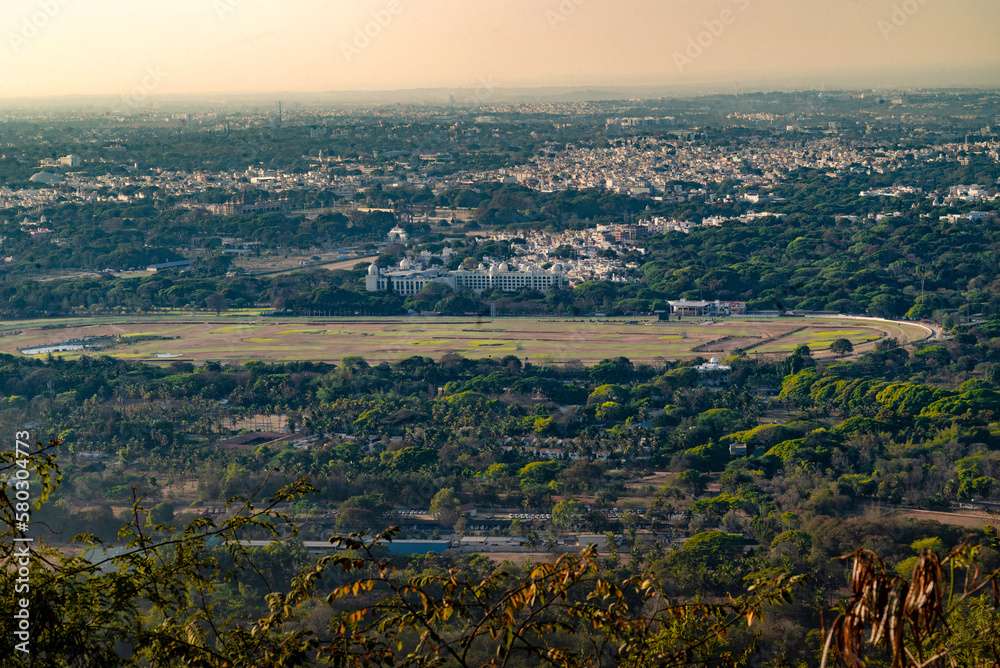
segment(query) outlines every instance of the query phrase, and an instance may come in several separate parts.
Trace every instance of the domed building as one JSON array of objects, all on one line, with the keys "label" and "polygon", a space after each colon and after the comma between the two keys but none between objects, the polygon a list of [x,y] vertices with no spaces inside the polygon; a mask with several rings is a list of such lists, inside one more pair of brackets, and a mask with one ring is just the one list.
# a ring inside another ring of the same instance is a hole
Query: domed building
[{"label": "domed building", "polygon": [[44,171],[32,175],[29,179],[29,182],[50,186],[58,185],[62,182],[62,178],[60,175]]},{"label": "domed building", "polygon": [[381,269],[374,263],[369,266],[366,278],[366,290],[369,292],[374,292],[379,290],[379,282]]}]

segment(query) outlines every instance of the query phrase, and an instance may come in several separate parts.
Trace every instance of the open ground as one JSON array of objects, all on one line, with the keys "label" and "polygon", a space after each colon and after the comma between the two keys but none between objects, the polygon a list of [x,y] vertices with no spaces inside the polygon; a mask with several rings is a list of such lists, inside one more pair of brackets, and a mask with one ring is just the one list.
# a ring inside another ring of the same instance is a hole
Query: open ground
[{"label": "open ground", "polygon": [[[907,344],[933,336],[933,331],[921,325],[868,320],[784,318],[769,320],[742,320],[663,322],[652,319],[622,320],[513,318],[509,319],[441,318],[308,318],[272,319],[243,314],[219,317],[203,314],[195,316],[177,314],[168,316],[84,318],[79,319],[7,322],[0,326],[0,352],[19,355],[21,349],[46,346],[84,337],[122,336],[114,346],[85,354],[104,354],[125,359],[167,363],[177,360],[237,362],[251,360],[285,361],[300,360],[336,362],[346,356],[360,355],[370,362],[393,361],[417,355],[438,359],[449,352],[473,358],[513,355],[537,363],[594,362],[623,355],[636,362],[718,356],[722,357],[739,348],[751,355],[785,354],[800,345],[809,345],[816,356],[831,356],[829,344],[837,338],[851,339],[857,353],[871,348],[878,340],[892,336]],[[80,357],[80,352],[58,354],[69,358]]]}]

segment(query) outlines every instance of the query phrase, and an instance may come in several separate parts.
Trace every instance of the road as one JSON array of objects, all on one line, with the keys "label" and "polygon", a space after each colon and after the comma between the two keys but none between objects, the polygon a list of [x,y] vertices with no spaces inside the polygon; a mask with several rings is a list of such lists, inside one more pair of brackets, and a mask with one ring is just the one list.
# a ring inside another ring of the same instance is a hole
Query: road
[{"label": "road", "polygon": [[251,274],[254,276],[275,276],[286,275],[302,271],[317,269],[324,269],[332,271],[339,270],[349,270],[359,263],[363,263],[370,264],[376,261],[379,257],[378,255],[356,258],[324,264],[315,264],[297,267],[282,271]]}]

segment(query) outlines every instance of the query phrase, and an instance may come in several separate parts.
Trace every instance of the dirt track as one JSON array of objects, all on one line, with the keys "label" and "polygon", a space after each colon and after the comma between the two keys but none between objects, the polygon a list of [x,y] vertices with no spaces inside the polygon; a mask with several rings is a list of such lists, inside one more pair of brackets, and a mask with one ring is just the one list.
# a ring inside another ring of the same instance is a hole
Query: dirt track
[{"label": "dirt track", "polygon": [[894,514],[917,520],[931,520],[950,525],[972,528],[982,528],[986,526],[999,524],[1000,518],[993,516],[983,511],[964,510],[959,512],[944,512],[910,509],[899,509]]},{"label": "dirt track", "polygon": [[[907,324],[811,319],[746,320],[662,322],[649,319],[491,319],[424,317],[398,318],[306,318],[282,319],[201,315],[197,316],[151,316],[73,319],[67,329],[50,329],[53,320],[7,323],[4,328],[18,333],[0,339],[0,351],[18,355],[20,349],[52,345],[78,337],[125,336],[117,345],[95,353],[145,361],[198,360],[242,361],[251,360],[304,360],[337,362],[347,355],[359,355],[372,362],[403,359],[416,355],[437,359],[450,352],[472,358],[514,356],[536,363],[563,363],[575,359],[587,364],[624,355],[635,362],[652,363],[662,360],[723,356],[753,340],[765,344],[751,353],[782,356],[798,345],[809,345],[818,355],[837,338],[849,338],[859,347],[889,336],[911,341],[924,337],[924,330]],[[130,344],[127,338],[143,335]]]}]

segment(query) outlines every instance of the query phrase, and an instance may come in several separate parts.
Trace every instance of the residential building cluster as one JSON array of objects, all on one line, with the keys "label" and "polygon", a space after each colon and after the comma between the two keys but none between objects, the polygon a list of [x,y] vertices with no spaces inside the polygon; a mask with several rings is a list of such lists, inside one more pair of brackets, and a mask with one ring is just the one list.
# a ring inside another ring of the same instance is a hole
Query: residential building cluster
[{"label": "residential building cluster", "polygon": [[737,145],[714,146],[676,137],[663,138],[633,137],[620,139],[606,147],[578,147],[553,155],[541,155],[528,164],[507,170],[499,170],[499,175],[512,177],[524,185],[544,191],[578,188],[604,188],[610,191],[640,196],[661,197],[666,201],[714,201],[714,197],[702,188],[683,187],[676,182],[697,183],[732,181],[751,188],[773,187],[783,182],[789,172],[802,168],[843,171],[877,169],[888,169],[894,157],[870,148],[857,147],[838,138],[826,137],[804,141],[777,140],[759,137]]},{"label": "residential building cluster", "polygon": [[[762,134],[735,142],[715,144],[696,140],[700,128],[672,129],[655,138],[647,135],[608,137],[605,145],[546,144],[536,157],[522,165],[489,171],[457,171],[449,175],[434,174],[434,167],[455,160],[453,152],[392,149],[338,156],[319,150],[317,155],[302,156],[312,165],[308,172],[294,173],[250,167],[244,170],[184,173],[158,169],[146,171],[120,157],[126,151],[120,143],[99,144],[99,157],[72,155],[40,161],[40,171],[31,176],[32,188],[0,188],[0,208],[19,207],[29,210],[62,202],[134,202],[152,196],[174,196],[196,207],[200,194],[210,190],[239,190],[249,185],[273,194],[294,191],[324,191],[348,198],[375,186],[428,188],[434,194],[493,181],[517,183],[542,191],[596,189],[671,202],[716,202],[717,196],[706,185],[730,181],[746,192],[717,198],[726,203],[738,200],[752,203],[770,201],[765,191],[786,181],[789,173],[802,168],[817,169],[836,179],[853,173],[882,174],[907,171],[923,163],[957,162],[965,165],[974,155],[1000,162],[1000,144],[990,139],[932,144],[919,148],[892,147],[869,138],[851,138],[834,133],[787,136]],[[452,144],[499,131],[496,127],[458,120],[438,123],[436,135]],[[498,105],[494,113],[594,114],[595,108],[582,103],[558,105]],[[955,205],[989,198],[994,184],[927,194]],[[620,117],[609,117],[604,123],[623,128],[668,127],[677,121],[670,117]],[[207,130],[222,132],[253,126],[268,117],[251,115],[229,120]],[[317,139],[341,135],[350,128],[315,124],[302,130]],[[95,162],[109,165],[105,175],[91,175],[73,170]],[[144,120],[151,124],[177,125],[177,117],[152,114]],[[353,121],[387,113],[374,108],[353,110]],[[904,187],[864,193],[873,196],[913,195]],[[412,119],[438,117],[427,111],[407,110]],[[345,114],[329,113],[328,122],[343,123]],[[396,127],[386,136],[403,140]],[[199,119],[212,122],[212,113]],[[111,168],[121,164],[127,173]]]},{"label": "residential building cluster", "polygon": [[657,231],[647,223],[599,225],[595,228],[554,233],[524,230],[517,233],[501,233],[488,236],[487,240],[511,242],[511,248],[518,261],[537,266],[541,266],[558,262],[562,265],[567,283],[573,285],[588,281],[626,282],[630,280],[628,271],[638,267],[638,263],[630,262],[621,257],[633,251],[644,255],[643,241]]},{"label": "residential building cluster", "polygon": [[[969,155],[980,154],[1000,163],[1000,145],[991,141],[941,144],[918,149],[891,149],[872,142],[849,141],[837,135],[808,138],[804,141],[758,137],[737,145],[712,146],[678,137],[637,137],[620,139],[605,147],[574,147],[556,154],[540,155],[527,164],[499,171],[496,178],[522,184],[541,191],[554,191],[578,188],[602,188],[608,191],[670,202],[701,201],[712,203],[718,199],[704,188],[680,184],[732,181],[751,191],[740,195],[723,197],[722,201],[740,200],[753,203],[773,201],[772,197],[755,191],[781,185],[790,172],[803,168],[821,170],[831,178],[840,178],[853,173],[883,174],[911,169],[919,162],[967,162]],[[886,190],[892,196],[920,193],[920,189],[902,186]],[[969,195],[959,191],[948,195],[956,201]],[[973,190],[972,196],[984,196],[983,192]],[[882,195],[879,190],[862,195]]]},{"label": "residential building cluster", "polygon": [[677,119],[674,117],[627,117],[623,118],[609,118],[606,122],[606,127],[638,128],[647,127],[672,127],[677,125]]}]

